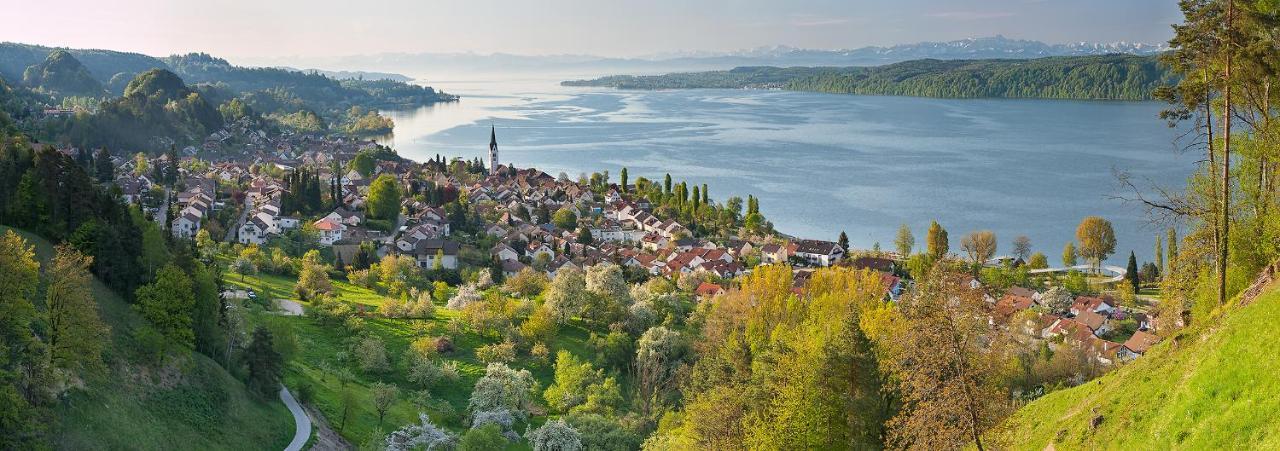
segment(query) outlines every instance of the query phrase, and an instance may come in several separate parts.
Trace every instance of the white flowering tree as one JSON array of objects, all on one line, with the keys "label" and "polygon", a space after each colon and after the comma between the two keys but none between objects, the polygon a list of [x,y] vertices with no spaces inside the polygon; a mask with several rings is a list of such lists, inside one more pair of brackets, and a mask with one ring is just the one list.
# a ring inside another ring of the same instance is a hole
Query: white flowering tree
[{"label": "white flowering tree", "polygon": [[386,436],[386,450],[391,451],[405,451],[417,449],[425,449],[429,451],[442,451],[454,449],[457,443],[457,436],[433,424],[425,413],[419,413],[420,424],[411,424]]},{"label": "white flowering tree", "polygon": [[526,434],[534,451],[579,451],[583,449],[580,433],[562,419],[556,419],[546,423],[541,427]]}]

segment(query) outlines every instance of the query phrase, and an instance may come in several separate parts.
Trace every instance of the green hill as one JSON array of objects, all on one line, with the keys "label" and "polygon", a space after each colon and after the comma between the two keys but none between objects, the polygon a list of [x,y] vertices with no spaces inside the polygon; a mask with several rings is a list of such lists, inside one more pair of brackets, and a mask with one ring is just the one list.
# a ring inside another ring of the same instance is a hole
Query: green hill
[{"label": "green hill", "polygon": [[1280,289],[1274,288],[1245,307],[1235,308],[1219,320],[1184,330],[1162,342],[1139,359],[1103,377],[1074,388],[1052,393],[1027,405],[1008,420],[1006,436],[1017,449],[1040,450],[1051,444],[1056,450],[1083,449],[1280,449],[1280,424],[1274,417],[1280,410],[1280,353],[1274,345],[1280,338]]},{"label": "green hill", "polygon": [[740,67],[726,71],[693,72],[646,76],[623,75],[561,82],[566,86],[612,87],[622,89],[689,89],[708,88],[727,89],[754,88],[864,95],[884,95],[952,98],[1036,98],[1104,100],[1150,100],[1154,90],[1173,81],[1175,76],[1154,56],[1112,55],[1050,57],[1026,60],[1018,59],[947,60],[925,59],[871,67]]},{"label": "green hill", "polygon": [[77,59],[69,53],[62,50],[55,50],[41,63],[27,67],[23,74],[23,82],[28,86],[55,95],[102,96],[106,94],[103,87]]},{"label": "green hill", "polygon": [[[205,356],[195,353],[171,354],[164,369],[146,368],[134,365],[126,358],[132,351],[131,331],[142,321],[124,300],[96,278],[93,287],[103,319],[112,329],[111,343],[104,354],[110,371],[99,379],[89,381],[86,390],[73,390],[54,412],[59,421],[52,431],[53,446],[64,449],[281,449],[291,440],[294,430],[292,416],[279,401],[262,402],[251,398],[243,384]],[[53,245],[42,237],[14,229],[35,247],[38,260],[44,265],[53,255]],[[1,234],[10,227],[0,226]]]}]

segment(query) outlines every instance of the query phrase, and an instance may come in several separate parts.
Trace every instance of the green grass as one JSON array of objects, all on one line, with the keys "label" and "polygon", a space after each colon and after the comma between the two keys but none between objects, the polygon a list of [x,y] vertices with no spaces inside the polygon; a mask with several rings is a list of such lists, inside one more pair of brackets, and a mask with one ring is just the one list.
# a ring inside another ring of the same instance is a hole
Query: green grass
[{"label": "green grass", "polygon": [[[1280,364],[1274,344],[1280,339],[1280,289],[1274,289],[1251,304],[1166,339],[1141,358],[1101,378],[1078,387],[1052,393],[1022,408],[1007,421],[1006,438],[1019,449],[1040,450],[1052,443],[1057,450],[1082,449],[1280,449],[1280,422],[1274,418],[1280,407]],[[1094,429],[1090,423],[1100,414],[1102,422]]]},{"label": "green grass", "polygon": [[[464,431],[467,404],[474,384],[484,373],[486,365],[475,357],[475,348],[500,341],[494,337],[482,336],[464,328],[457,334],[449,332],[448,324],[459,316],[459,312],[437,304],[434,317],[429,319],[389,319],[366,317],[365,331],[382,339],[386,345],[392,369],[382,374],[362,373],[352,358],[339,359],[340,354],[349,353],[351,338],[341,327],[322,325],[307,317],[282,316],[266,312],[256,306],[248,309],[251,323],[271,322],[284,323],[295,334],[298,350],[286,367],[285,379],[288,386],[311,385],[314,394],[310,403],[323,413],[332,427],[353,444],[365,443],[377,431],[387,433],[404,425],[417,422],[418,412],[425,412],[438,424],[458,432]],[[426,389],[406,379],[409,365],[403,355],[415,338],[414,323],[427,323],[430,328],[429,336],[449,335],[456,350],[440,359],[458,363],[461,376],[457,381],[442,381]],[[298,300],[292,291],[296,279],[266,274],[246,277],[242,283],[239,273],[226,272],[225,279],[227,286],[256,289],[261,296]],[[594,356],[587,343],[590,333],[585,329],[574,324],[561,327],[558,338],[550,345],[553,351],[564,349],[590,361]],[[385,298],[375,291],[333,279],[333,284],[342,301],[373,307],[369,311],[372,315]],[[371,385],[377,382],[393,383],[399,387],[401,396],[388,412],[380,427],[372,402]],[[553,381],[552,365],[538,363],[527,357],[521,357],[511,367],[529,369],[543,389]],[[342,390],[349,390],[356,399],[343,426]],[[336,369],[346,369],[355,377],[345,386],[333,373]],[[427,390],[433,402],[425,405],[417,403],[415,392]],[[546,418],[535,418],[530,421],[536,426]],[[441,409],[440,401],[449,404],[447,409]],[[626,380],[622,380],[624,390],[630,387]],[[513,444],[516,450],[525,445]]]},{"label": "green grass", "polygon": [[[55,415],[58,419],[52,434],[55,447],[66,449],[282,449],[292,438],[294,427],[292,416],[278,400],[262,401],[250,397],[241,383],[208,358],[195,352],[169,356],[169,361],[179,370],[162,376],[129,364],[126,358],[131,340],[129,332],[142,321],[124,300],[99,280],[93,279],[93,291],[104,320],[112,329],[111,343],[105,351],[109,372],[89,381],[87,390],[73,390],[57,408]],[[13,229],[35,246],[38,259],[44,264],[53,256],[53,245],[42,238],[26,232]],[[0,233],[11,229],[0,225]]]}]

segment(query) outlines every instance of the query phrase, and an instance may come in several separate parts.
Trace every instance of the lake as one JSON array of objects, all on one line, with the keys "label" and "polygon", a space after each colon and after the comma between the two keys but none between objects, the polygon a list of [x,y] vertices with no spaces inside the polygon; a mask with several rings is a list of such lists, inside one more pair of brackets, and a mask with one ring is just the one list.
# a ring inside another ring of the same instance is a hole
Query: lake
[{"label": "lake", "polygon": [[732,195],[759,197],[762,211],[779,231],[799,237],[834,240],[843,229],[855,248],[870,248],[875,242],[890,250],[899,224],[909,224],[921,249],[929,222],[935,219],[950,232],[952,251],[959,252],[960,238],[969,231],[989,229],[997,233],[1001,253],[1010,251],[1013,238],[1023,234],[1056,265],[1064,244],[1074,239],[1075,227],[1084,216],[1100,215],[1114,222],[1119,244],[1111,261],[1122,265],[1131,249],[1144,261],[1152,257],[1155,237],[1164,226],[1151,226],[1141,207],[1112,199],[1123,192],[1114,173],[1120,169],[1147,183],[1182,187],[1198,158],[1174,151],[1177,133],[1157,118],[1159,103],[989,99],[969,100],[840,95],[775,91],[691,90],[649,92],[560,87],[556,80],[432,81],[428,84],[463,97],[460,102],[386,113],[396,121],[395,135],[386,140],[404,156],[421,162],[436,156],[486,157],[490,125],[496,126],[501,162],[577,178],[578,174],[608,170],[614,182],[621,167],[627,167],[632,180],[641,176],[660,181],[665,172],[694,184],[709,184],[712,199],[722,201]]}]

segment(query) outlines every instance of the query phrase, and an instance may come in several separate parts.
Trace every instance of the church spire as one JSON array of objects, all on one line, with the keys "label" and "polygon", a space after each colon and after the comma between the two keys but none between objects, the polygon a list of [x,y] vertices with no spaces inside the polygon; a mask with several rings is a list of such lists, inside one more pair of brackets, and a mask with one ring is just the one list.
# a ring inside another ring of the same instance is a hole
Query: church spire
[{"label": "church spire", "polygon": [[491,125],[491,140],[489,146],[489,170],[490,174],[496,174],[499,164],[498,147],[496,139],[496,128]]}]

